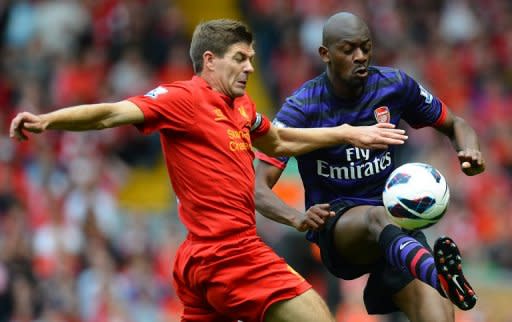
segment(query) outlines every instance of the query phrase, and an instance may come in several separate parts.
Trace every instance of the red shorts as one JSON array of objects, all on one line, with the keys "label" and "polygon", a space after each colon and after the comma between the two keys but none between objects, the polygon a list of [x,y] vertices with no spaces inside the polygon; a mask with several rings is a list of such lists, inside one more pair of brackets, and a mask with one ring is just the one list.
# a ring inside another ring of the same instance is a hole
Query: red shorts
[{"label": "red shorts", "polygon": [[226,239],[213,241],[195,240],[189,237],[179,248],[174,265],[173,282],[177,293],[184,306],[182,321],[221,322],[242,320],[244,322],[256,322],[263,321],[265,311],[273,303],[298,296],[311,288],[310,284],[290,267],[268,246],[256,235],[256,231],[252,230]]}]

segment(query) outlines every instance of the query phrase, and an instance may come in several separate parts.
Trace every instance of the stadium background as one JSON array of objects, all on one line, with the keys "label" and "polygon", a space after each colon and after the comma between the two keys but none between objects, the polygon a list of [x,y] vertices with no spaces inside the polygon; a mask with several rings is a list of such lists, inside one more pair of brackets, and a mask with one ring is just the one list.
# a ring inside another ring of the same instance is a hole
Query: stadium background
[{"label": "stadium background", "polygon": [[[140,322],[178,321],[180,306],[169,283],[170,262],[185,232],[176,217],[175,203],[161,158],[157,136],[142,137],[131,127],[88,133],[46,133],[20,145],[8,138],[8,122],[18,110],[45,112],[71,104],[114,100],[146,92],[158,83],[191,77],[188,48],[191,30],[198,21],[220,17],[241,18],[249,23],[257,38],[257,73],[251,79],[249,91],[256,100],[261,111],[272,117],[284,97],[305,80],[323,70],[316,52],[324,18],[343,9],[361,15],[369,24],[374,36],[374,64],[397,66],[412,75],[478,129],[488,167],[486,174],[472,178],[462,176],[448,141],[429,130],[412,131],[401,160],[430,162],[444,173],[452,189],[452,201],[446,217],[427,232],[430,239],[440,234],[450,234],[461,247],[468,272],[481,300],[471,312],[457,312],[457,322],[512,322],[512,310],[509,304],[512,294],[512,173],[512,2],[503,0],[367,0],[261,0],[247,1],[225,0],[209,1],[187,0],[1,0],[0,9],[0,321],[91,322],[115,321]],[[326,279],[314,252],[293,230],[258,217],[258,226],[266,240],[301,269],[327,299],[341,321],[403,321],[402,315],[367,317],[361,303],[362,279],[350,282]],[[293,162],[275,190],[293,206],[302,208],[302,189]]]}]

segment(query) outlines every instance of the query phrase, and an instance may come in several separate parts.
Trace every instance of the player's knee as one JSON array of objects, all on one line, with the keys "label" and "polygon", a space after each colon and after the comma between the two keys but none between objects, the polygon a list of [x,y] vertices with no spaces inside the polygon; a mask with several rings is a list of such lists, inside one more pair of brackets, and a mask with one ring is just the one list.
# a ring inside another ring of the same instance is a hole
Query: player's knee
[{"label": "player's knee", "polygon": [[372,237],[373,236],[376,240],[384,228],[388,225],[392,223],[385,212],[384,207],[380,206],[376,206],[368,209],[366,213],[367,226]]}]

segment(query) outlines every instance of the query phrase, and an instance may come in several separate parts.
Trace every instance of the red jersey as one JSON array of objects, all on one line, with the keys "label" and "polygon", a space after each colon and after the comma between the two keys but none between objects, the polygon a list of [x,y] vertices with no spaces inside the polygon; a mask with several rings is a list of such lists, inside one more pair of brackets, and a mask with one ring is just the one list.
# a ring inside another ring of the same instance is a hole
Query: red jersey
[{"label": "red jersey", "polygon": [[265,117],[256,113],[254,102],[246,95],[233,99],[212,89],[207,82],[195,75],[191,80],[162,85],[144,95],[128,98],[140,108],[144,115],[144,122],[136,126],[144,134],[159,131],[165,159],[173,188],[178,199],[178,209],[180,218],[192,236],[204,239],[213,239],[238,233],[255,227],[254,179],[253,156],[251,140],[267,133],[270,127],[270,121]]}]

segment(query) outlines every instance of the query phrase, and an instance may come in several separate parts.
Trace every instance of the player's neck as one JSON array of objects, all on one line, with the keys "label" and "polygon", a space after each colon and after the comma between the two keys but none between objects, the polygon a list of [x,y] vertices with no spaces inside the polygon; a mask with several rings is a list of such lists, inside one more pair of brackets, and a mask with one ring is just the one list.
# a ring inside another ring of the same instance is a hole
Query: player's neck
[{"label": "player's neck", "polygon": [[211,73],[206,73],[204,72],[197,75],[200,77],[206,81],[206,82],[213,91],[216,92],[222,96],[224,100],[225,100],[229,103],[230,103],[235,99],[230,95],[228,94],[228,90],[224,87],[221,81]]},{"label": "player's neck", "polygon": [[362,95],[364,87],[364,84],[359,85],[355,85],[349,84],[343,80],[340,79],[336,76],[331,73],[327,70],[327,77],[334,95],[339,98],[345,100],[352,100],[356,99]]}]

